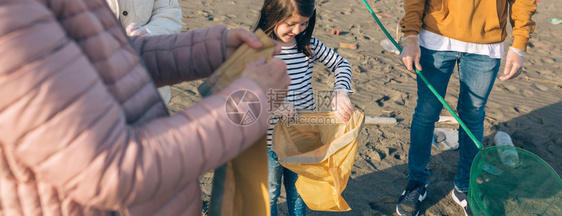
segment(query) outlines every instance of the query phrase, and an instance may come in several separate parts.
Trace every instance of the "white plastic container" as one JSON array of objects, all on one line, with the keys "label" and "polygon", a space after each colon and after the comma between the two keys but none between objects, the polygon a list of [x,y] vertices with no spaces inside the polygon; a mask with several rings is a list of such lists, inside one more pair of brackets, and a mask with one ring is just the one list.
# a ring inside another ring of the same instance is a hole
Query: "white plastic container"
[{"label": "white plastic container", "polygon": [[455,124],[459,124],[457,120],[452,116],[440,116],[438,122],[441,123]]},{"label": "white plastic container", "polygon": [[400,52],[392,42],[388,39],[385,39],[380,42],[380,43],[382,47],[386,50],[390,52],[392,52],[398,55],[400,55]]},{"label": "white plastic container", "polygon": [[518,154],[514,146],[510,137],[507,133],[500,131],[498,131],[495,136],[494,139],[496,146],[505,146],[509,147],[507,148],[498,149],[498,153],[500,157],[501,162],[505,165],[512,167],[515,167],[519,165],[519,159]]}]

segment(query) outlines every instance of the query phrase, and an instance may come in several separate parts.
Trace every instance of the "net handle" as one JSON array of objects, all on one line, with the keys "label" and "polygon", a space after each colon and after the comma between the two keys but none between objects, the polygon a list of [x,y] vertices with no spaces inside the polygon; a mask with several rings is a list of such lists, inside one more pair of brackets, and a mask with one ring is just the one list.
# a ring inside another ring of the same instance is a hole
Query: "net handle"
[{"label": "net handle", "polygon": [[[464,123],[452,109],[446,102],[443,98],[433,87],[419,70],[415,68],[417,74],[423,81],[431,91],[444,106],[450,113],[459,123],[460,125],[479,149],[483,149],[482,145]],[[374,12],[366,1],[367,0],[363,0],[363,2],[375,20],[379,26],[394,45],[402,53],[402,48],[398,44],[392,37],[381,23]]]}]

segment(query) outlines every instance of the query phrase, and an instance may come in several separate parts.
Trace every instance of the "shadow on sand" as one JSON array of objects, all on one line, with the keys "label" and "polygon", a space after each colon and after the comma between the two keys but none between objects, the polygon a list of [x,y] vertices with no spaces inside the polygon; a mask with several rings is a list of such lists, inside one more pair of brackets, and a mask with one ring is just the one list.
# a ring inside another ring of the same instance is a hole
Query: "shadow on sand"
[{"label": "shadow on sand", "polygon": [[[381,160],[367,160],[361,156],[362,148],[369,148],[372,143],[364,142],[359,145],[359,154],[356,159],[355,166],[360,166],[366,163],[373,167],[372,172],[361,175],[356,175],[350,179],[345,190],[342,195],[353,210],[346,212],[321,212],[308,210],[308,216],[353,216],[376,215],[395,215],[395,205],[399,196],[407,183],[407,175],[408,171],[406,159],[408,146],[403,147],[405,155],[400,155],[400,151],[389,149]],[[562,174],[562,150],[562,102],[535,110],[529,113],[506,122],[495,123],[489,130],[491,135],[484,137],[483,145],[486,147],[493,146],[493,136],[497,130],[509,133],[515,146],[532,152],[547,162],[558,174]],[[458,159],[458,151],[451,151],[439,152],[434,150],[428,168],[431,172],[430,183],[428,190],[428,196],[422,205],[421,215],[446,215],[452,211],[457,212],[463,211],[452,200],[449,194],[453,187],[453,179],[456,174],[456,167]],[[405,163],[382,169],[376,167],[384,167],[384,158],[395,159],[401,159]],[[286,203],[279,203],[279,214],[284,216],[287,212]],[[439,208],[428,209],[435,205],[444,205]],[[379,126],[367,126],[364,130]],[[440,209],[448,209],[449,211],[440,212]],[[359,140],[369,140],[364,137]],[[365,137],[367,132],[360,135]],[[443,198],[448,200],[442,202]]]}]

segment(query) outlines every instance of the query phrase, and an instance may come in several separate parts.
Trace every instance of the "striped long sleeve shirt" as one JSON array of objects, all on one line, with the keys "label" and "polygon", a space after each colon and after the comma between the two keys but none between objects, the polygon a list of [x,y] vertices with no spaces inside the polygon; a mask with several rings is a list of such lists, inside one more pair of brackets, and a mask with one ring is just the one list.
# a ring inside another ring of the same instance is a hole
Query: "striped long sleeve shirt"
[{"label": "striped long sleeve shirt", "polygon": [[[334,51],[312,36],[311,43],[312,57],[308,57],[303,53],[298,51],[296,46],[288,47],[282,47],[282,52],[275,57],[284,61],[287,65],[287,72],[291,79],[289,89],[286,100],[294,105],[296,109],[306,109],[315,110],[316,108],[312,86],[312,80],[313,66],[316,61],[321,62],[333,72],[335,76],[334,91],[346,91],[352,94],[351,85],[351,67],[348,61],[339,55]],[[268,146],[271,145],[272,139],[273,125],[271,125],[268,131]]]}]

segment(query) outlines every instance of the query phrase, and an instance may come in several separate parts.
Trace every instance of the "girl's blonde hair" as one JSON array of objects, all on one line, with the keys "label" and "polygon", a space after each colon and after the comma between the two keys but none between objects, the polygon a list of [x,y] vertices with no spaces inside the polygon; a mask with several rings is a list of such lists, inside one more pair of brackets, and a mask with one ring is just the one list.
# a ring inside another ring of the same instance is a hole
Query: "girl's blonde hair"
[{"label": "girl's blonde hair", "polygon": [[316,11],[315,4],[315,0],[265,0],[261,10],[260,17],[254,29],[254,30],[261,29],[270,37],[276,40],[279,39],[275,33],[275,28],[279,23],[293,15],[297,14],[303,17],[309,17],[309,21],[305,30],[298,35],[294,36],[297,42],[296,46],[298,51],[303,53],[307,56],[312,57],[313,55],[310,46],[310,42],[315,24]]}]

